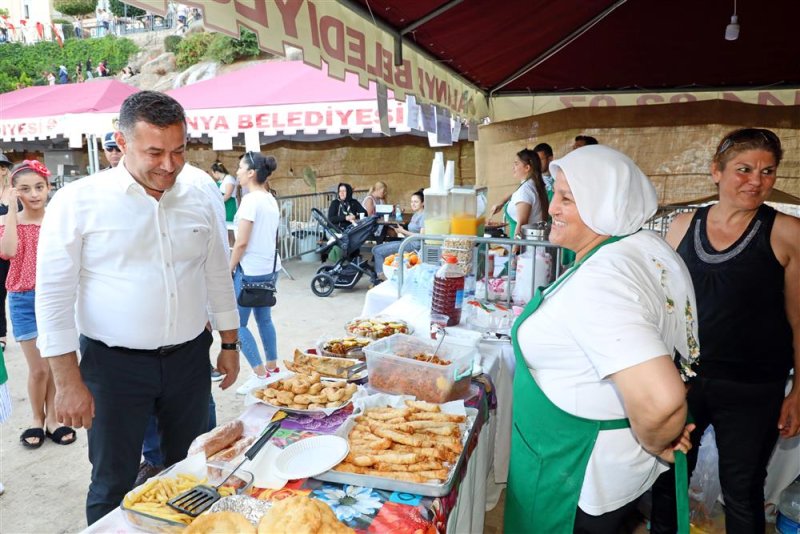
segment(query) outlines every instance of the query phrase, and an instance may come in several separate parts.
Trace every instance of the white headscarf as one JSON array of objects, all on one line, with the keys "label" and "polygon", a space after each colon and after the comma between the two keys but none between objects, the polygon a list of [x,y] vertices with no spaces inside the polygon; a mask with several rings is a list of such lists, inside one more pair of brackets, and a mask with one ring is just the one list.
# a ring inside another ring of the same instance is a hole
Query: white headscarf
[{"label": "white headscarf", "polygon": [[550,172],[555,176],[558,170],[562,171],[571,189],[581,220],[598,235],[621,236],[630,234],[640,229],[647,220],[655,214],[658,205],[656,191],[649,179],[627,155],[603,145],[590,145],[573,150],[564,157],[550,163]]}]

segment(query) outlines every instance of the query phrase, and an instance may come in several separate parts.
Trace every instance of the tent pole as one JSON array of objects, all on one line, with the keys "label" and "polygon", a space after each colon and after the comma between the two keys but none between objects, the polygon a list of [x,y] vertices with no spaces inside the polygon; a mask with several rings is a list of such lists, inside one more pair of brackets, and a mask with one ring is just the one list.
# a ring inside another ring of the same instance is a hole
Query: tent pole
[{"label": "tent pole", "polygon": [[96,141],[96,137],[94,134],[90,134],[88,142],[89,156],[90,163],[89,168],[90,174],[94,174],[98,172],[99,166],[98,153]]}]

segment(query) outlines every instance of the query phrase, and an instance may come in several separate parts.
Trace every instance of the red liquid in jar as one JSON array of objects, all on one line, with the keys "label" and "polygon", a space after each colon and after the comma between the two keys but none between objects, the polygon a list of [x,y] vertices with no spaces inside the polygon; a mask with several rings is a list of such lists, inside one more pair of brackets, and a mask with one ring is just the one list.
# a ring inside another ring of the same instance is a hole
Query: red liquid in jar
[{"label": "red liquid in jar", "polygon": [[449,277],[441,276],[437,272],[434,283],[431,312],[449,316],[447,326],[454,326],[460,323],[465,280],[463,275]]}]

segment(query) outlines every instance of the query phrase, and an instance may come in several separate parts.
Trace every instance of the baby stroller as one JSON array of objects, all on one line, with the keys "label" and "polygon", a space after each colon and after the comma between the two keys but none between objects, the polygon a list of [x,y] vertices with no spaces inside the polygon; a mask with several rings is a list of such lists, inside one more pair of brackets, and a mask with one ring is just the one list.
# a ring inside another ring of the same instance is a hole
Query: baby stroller
[{"label": "baby stroller", "polygon": [[354,288],[363,275],[368,275],[372,284],[377,284],[378,280],[373,266],[360,256],[360,246],[373,236],[377,227],[377,217],[373,216],[364,218],[343,231],[336,227],[317,208],[311,208],[312,216],[323,229],[330,240],[315,252],[324,253],[329,251],[335,246],[339,246],[343,252],[340,258],[334,265],[324,265],[320,267],[311,282],[312,293],[320,297],[326,297],[331,295],[335,288]]}]

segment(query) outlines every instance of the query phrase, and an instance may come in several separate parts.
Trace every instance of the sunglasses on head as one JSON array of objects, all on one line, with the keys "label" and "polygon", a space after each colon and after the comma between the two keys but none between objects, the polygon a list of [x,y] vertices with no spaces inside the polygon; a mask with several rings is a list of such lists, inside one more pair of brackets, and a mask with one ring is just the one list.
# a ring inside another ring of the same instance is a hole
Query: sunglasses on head
[{"label": "sunglasses on head", "polygon": [[256,165],[251,151],[247,151],[249,152],[246,152],[246,156],[249,160],[251,169],[255,169],[256,167]]},{"label": "sunglasses on head", "polygon": [[735,145],[741,143],[762,140],[768,145],[779,148],[781,145],[780,141],[776,134],[769,130],[758,128],[745,128],[728,135],[720,145],[717,151],[717,156],[725,152]]}]

